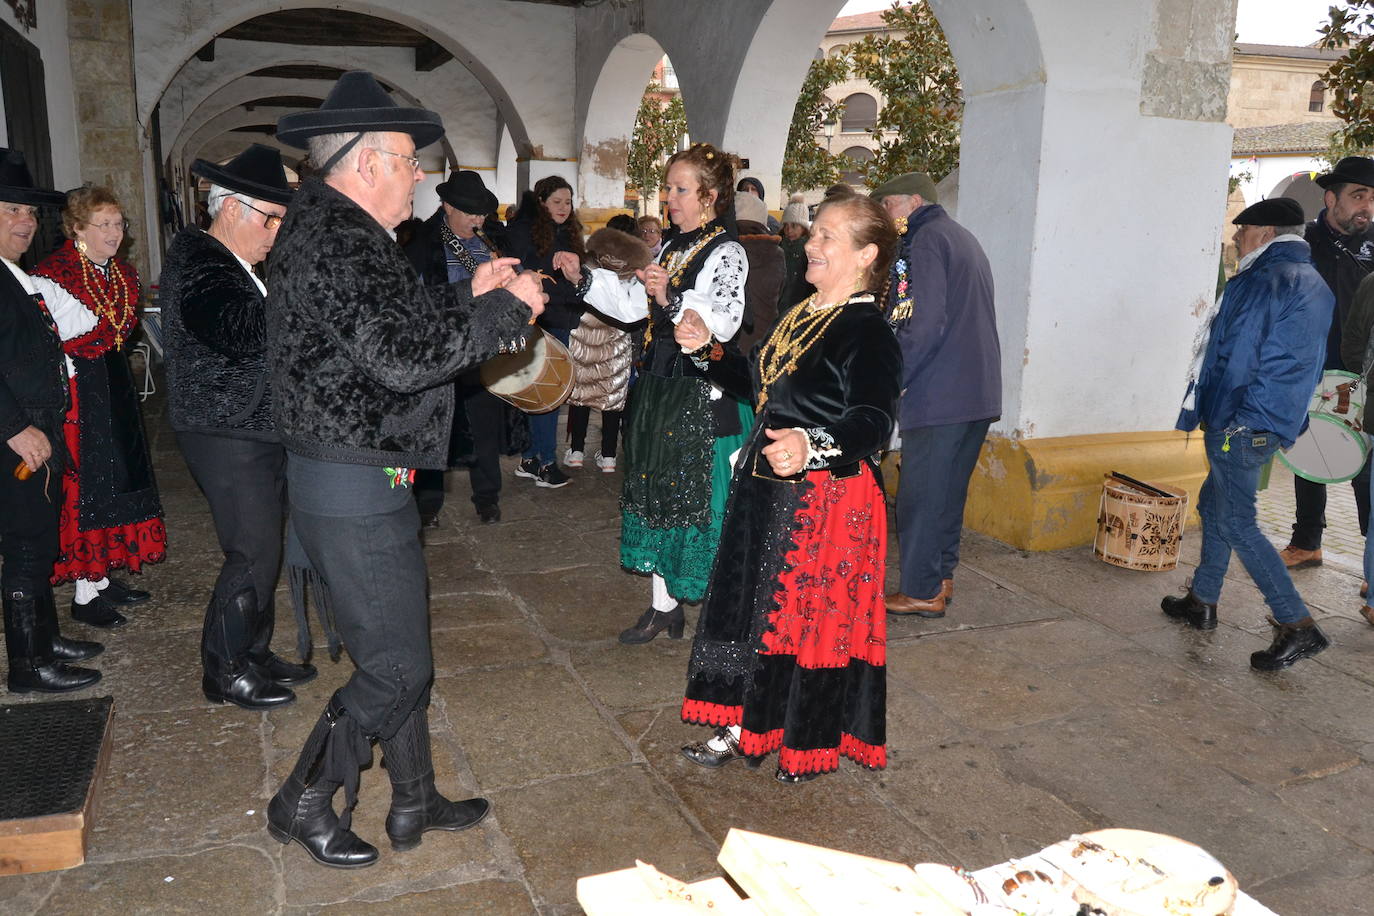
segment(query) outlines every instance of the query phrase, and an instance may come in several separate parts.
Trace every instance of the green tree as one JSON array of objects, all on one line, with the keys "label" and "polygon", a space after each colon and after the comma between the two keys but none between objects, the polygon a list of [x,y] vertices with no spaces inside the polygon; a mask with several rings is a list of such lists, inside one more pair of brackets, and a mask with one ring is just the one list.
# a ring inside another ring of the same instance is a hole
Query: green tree
[{"label": "green tree", "polygon": [[848,77],[848,64],[844,58],[823,58],[813,60],[801,87],[791,121],[782,171],[782,184],[787,193],[829,186],[839,180],[844,169],[851,167],[847,157],[832,154],[815,140],[825,123],[838,120],[843,108],[842,104],[831,100],[826,94],[826,90]]},{"label": "green tree", "polygon": [[674,95],[666,104],[658,94],[661,87],[650,81],[637,113],[628,155],[627,168],[628,184],[637,190],[641,203],[641,212],[650,212],[646,202],[657,199],[666,158],[676,151],[681,138],[687,133],[687,120],[681,96]]},{"label": "green tree", "polygon": [[1345,0],[1345,6],[1332,5],[1329,9],[1329,21],[1320,28],[1322,48],[1344,50],[1342,57],[1333,63],[1324,76],[1324,81],[1333,94],[1332,112],[1345,122],[1340,136],[1333,140],[1332,155],[1343,149],[1357,150],[1374,147],[1374,97],[1370,93],[1371,83],[1374,79],[1374,0]]},{"label": "green tree", "polygon": [[920,0],[907,8],[895,4],[881,15],[888,32],[868,36],[850,48],[853,75],[868,80],[885,99],[871,133],[877,145],[872,161],[857,164],[870,188],[896,175],[912,171],[925,172],[937,182],[957,167],[963,102],[957,72],[950,49],[936,19],[924,1]]}]

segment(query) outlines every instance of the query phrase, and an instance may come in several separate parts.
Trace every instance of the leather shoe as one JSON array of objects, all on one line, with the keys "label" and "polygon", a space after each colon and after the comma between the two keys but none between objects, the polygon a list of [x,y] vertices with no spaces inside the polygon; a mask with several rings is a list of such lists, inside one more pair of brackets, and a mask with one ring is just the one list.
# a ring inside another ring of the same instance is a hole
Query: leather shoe
[{"label": "leather shoe", "polygon": [[145,602],[151,599],[151,593],[147,591],[130,587],[121,580],[110,578],[107,586],[100,590],[100,595],[116,605],[133,605]]},{"label": "leather shoe", "polygon": [[647,643],[666,629],[669,639],[679,639],[683,636],[685,625],[685,612],[680,602],[670,612],[660,612],[651,607],[642,614],[635,625],[621,632],[618,638],[620,643],[630,645]]},{"label": "leather shoe", "polygon": [[1362,580],[1359,592],[1360,597],[1368,597],[1369,589],[1369,585],[1368,581]]},{"label": "leather shoe", "polygon": [[74,598],[71,607],[71,614],[74,620],[97,628],[111,629],[123,626],[129,621],[116,608],[115,604],[105,597],[103,591],[86,604],[77,604]]},{"label": "leather shoe", "polygon": [[104,646],[100,642],[65,638],[58,634],[54,634],[52,641],[52,654],[55,659],[61,662],[87,660],[95,657],[103,652]]},{"label": "leather shoe", "polygon": [[1303,549],[1290,544],[1280,551],[1280,556],[1287,568],[1291,570],[1319,567],[1323,564],[1321,549],[1309,550]]},{"label": "leather shoe", "polygon": [[1167,596],[1161,600],[1161,608],[1167,616],[1184,622],[1195,629],[1204,630],[1216,629],[1217,623],[1217,605],[1202,602],[1189,589],[1184,596]]},{"label": "leather shoe", "polygon": [[917,616],[934,619],[944,617],[947,600],[942,591],[929,599],[920,599],[912,598],[900,592],[893,593],[886,596],[885,605],[887,613],[900,616]]},{"label": "leather shoe", "polygon": [[724,750],[716,750],[706,741],[686,745],[681,748],[682,755],[691,761],[707,768],[718,768],[735,759],[744,759],[749,769],[757,769],[763,761],[763,756],[751,756],[743,753],[732,730],[724,727],[715,729],[714,737],[722,740],[726,746]]},{"label": "leather shoe", "polygon": [[317,678],[318,672],[315,666],[308,663],[297,664],[289,662],[274,653],[269,653],[264,661],[255,660],[255,666],[273,682],[282,686],[291,686],[307,683]]},{"label": "leather shoe", "polygon": [[501,511],[498,504],[481,504],[476,506],[476,513],[480,521],[485,524],[491,524],[501,521]]},{"label": "leather shoe", "polygon": [[1374,607],[1370,607],[1369,605],[1364,605],[1359,610],[1359,612],[1366,621],[1372,625],[1374,625]]},{"label": "leather shoe", "polygon": [[779,767],[775,774],[775,779],[779,782],[788,785],[795,785],[811,781],[822,775],[820,772],[794,773],[786,771]]},{"label": "leather shoe", "polygon": [[225,675],[219,679],[208,674],[203,676],[202,689],[207,701],[218,703],[228,703],[250,710],[261,710],[289,704],[296,699],[294,692],[273,682],[255,666],[251,664],[239,675]]},{"label": "leather shoe", "polygon": [[1282,670],[1305,658],[1313,657],[1329,647],[1329,640],[1310,617],[1292,624],[1276,624],[1273,644],[1267,649],[1252,653],[1250,661],[1252,667],[1259,670],[1270,671]]},{"label": "leather shoe", "polygon": [[944,598],[947,605],[952,604],[954,595],[953,578],[944,578],[941,583],[941,594]]},{"label": "leather shoe", "polygon": [[82,689],[93,685],[101,680],[102,673],[97,670],[68,665],[56,660],[44,665],[33,664],[31,659],[26,665],[21,659],[11,659],[6,685],[11,693],[62,693]]}]

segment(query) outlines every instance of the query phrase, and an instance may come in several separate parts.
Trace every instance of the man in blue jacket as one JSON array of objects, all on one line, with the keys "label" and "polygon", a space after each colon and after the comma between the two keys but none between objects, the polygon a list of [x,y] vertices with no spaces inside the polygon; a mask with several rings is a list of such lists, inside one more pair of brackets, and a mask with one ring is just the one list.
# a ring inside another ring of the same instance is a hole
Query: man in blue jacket
[{"label": "man in blue jacket", "polygon": [[901,562],[901,590],[886,597],[886,609],[891,614],[940,618],[951,599],[969,480],[990,425],[1001,413],[1000,345],[996,326],[991,268],[978,240],[938,205],[934,184],[927,174],[907,173],[890,180],[871,192],[893,218],[903,238],[892,270],[885,311],[902,348],[904,364],[899,418],[903,455],[896,510]]},{"label": "man in blue jacket", "polygon": [[1291,198],[1275,198],[1252,205],[1236,217],[1234,238],[1240,258],[1237,273],[1226,285],[1201,364],[1185,398],[1177,427],[1188,431],[1202,425],[1210,470],[1201,490],[1198,507],[1204,525],[1201,558],[1186,596],[1163,598],[1163,613],[1200,630],[1216,628],[1216,606],[1232,551],[1237,553],[1272,611],[1276,631],[1270,648],[1251,654],[1252,668],[1277,671],[1324,650],[1330,643],[1307,611],[1278,552],[1261,532],[1256,519],[1255,497],[1261,470],[1279,448],[1291,446],[1306,426],[1308,406],[1321,376],[1335,297],[1313,265],[1309,244],[1304,240],[1302,207]]}]

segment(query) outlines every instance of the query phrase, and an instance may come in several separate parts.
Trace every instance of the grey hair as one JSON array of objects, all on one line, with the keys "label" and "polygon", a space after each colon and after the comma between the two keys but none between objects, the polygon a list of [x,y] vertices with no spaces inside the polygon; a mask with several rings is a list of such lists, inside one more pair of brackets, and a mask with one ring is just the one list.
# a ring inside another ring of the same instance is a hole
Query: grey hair
[{"label": "grey hair", "polygon": [[[325,134],[310,137],[307,142],[310,162],[316,169],[320,168],[346,144],[356,136],[356,132]],[[339,172],[356,169],[359,155],[363,148],[381,148],[385,141],[385,133],[372,131],[364,133],[345,155],[326,172],[321,171],[316,174],[322,179]]]},{"label": "grey hair", "polygon": [[208,214],[211,220],[216,219],[221,211],[224,201],[230,198],[238,200],[242,203],[251,206],[254,199],[246,194],[235,192],[218,185],[211,185],[207,205]]},{"label": "grey hair", "polygon": [[1296,235],[1300,237],[1304,235],[1306,228],[1305,223],[1292,226],[1279,226],[1275,227],[1275,237],[1286,235]]}]

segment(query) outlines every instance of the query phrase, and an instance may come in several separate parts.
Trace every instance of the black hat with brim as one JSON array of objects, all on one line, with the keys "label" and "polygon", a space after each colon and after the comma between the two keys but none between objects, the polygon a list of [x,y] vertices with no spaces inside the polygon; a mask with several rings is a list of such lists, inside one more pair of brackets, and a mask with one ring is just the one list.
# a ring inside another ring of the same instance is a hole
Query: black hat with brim
[{"label": "black hat with brim", "polygon": [[1294,199],[1286,197],[1277,197],[1260,201],[1246,208],[1232,220],[1233,224],[1241,226],[1264,226],[1289,227],[1302,225],[1305,221],[1304,212],[1299,202]]},{"label": "black hat with brim", "polygon": [[63,206],[67,200],[64,192],[36,187],[30,173],[23,153],[17,150],[0,147],[0,201],[37,206]]},{"label": "black hat with brim", "polygon": [[498,199],[485,185],[477,172],[470,170],[463,170],[450,175],[448,179],[436,187],[436,191],[442,200],[462,212],[474,215],[485,215],[495,212],[498,206]]},{"label": "black hat with brim", "polygon": [[368,71],[356,70],[343,73],[319,109],[285,115],[278,120],[275,137],[283,143],[303,150],[311,137],[329,134],[377,132],[410,133],[418,150],[443,137],[444,129],[440,115],[427,109],[399,106]]},{"label": "black hat with brim", "polygon": [[1334,184],[1351,183],[1374,187],[1374,159],[1360,156],[1351,156],[1340,159],[1330,173],[1316,177],[1315,182],[1325,190]]},{"label": "black hat with brim", "polygon": [[191,166],[192,173],[228,190],[256,199],[284,205],[289,204],[294,191],[289,185],[280,152],[276,149],[256,142],[223,166],[198,158]]}]

